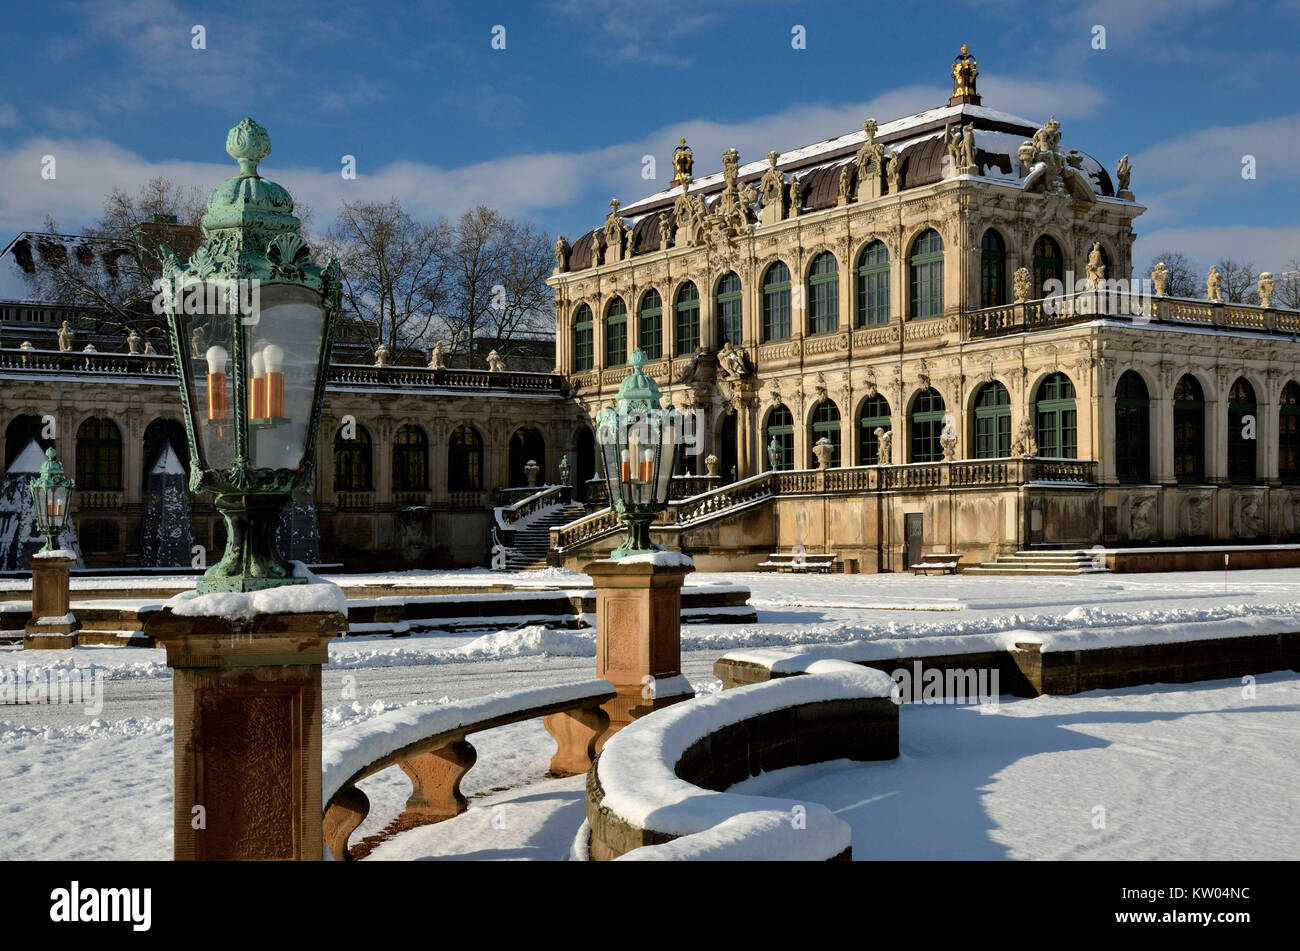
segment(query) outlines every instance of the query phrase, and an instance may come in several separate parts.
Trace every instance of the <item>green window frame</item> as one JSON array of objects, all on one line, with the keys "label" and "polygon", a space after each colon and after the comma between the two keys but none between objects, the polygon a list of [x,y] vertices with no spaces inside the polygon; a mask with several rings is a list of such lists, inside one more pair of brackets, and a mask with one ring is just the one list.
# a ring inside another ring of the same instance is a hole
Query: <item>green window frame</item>
[{"label": "green window frame", "polygon": [[1205,404],[1201,387],[1194,377],[1189,374],[1180,378],[1174,393],[1174,427],[1173,440],[1175,477],[1178,484],[1203,484],[1205,480]]},{"label": "green window frame", "polygon": [[765,460],[767,456],[767,447],[775,437],[780,447],[781,452],[778,469],[785,471],[794,469],[794,420],[791,411],[782,403],[770,409],[767,418],[767,423],[764,429],[765,438],[763,451]]},{"label": "green window frame", "polygon": [[680,287],[677,293],[675,308],[675,346],[677,355],[692,354],[700,345],[700,302],[698,289],[693,282],[687,282]]},{"label": "green window frame", "polygon": [[990,228],[985,231],[981,241],[981,276],[980,307],[984,308],[1001,306],[1007,303],[1006,260],[1006,247],[1004,238],[996,229]]},{"label": "green window frame", "polygon": [[638,345],[646,354],[649,359],[659,359],[663,356],[662,339],[662,299],[656,290],[651,289],[642,296],[638,322]]},{"label": "green window frame", "polygon": [[859,413],[859,465],[879,465],[879,441],[874,431],[877,427],[888,432],[891,428],[891,419],[889,403],[882,395],[878,395],[865,399]]},{"label": "green window frame", "polygon": [[1057,372],[1050,375],[1039,386],[1035,408],[1038,454],[1043,457],[1077,459],[1077,413],[1074,384],[1064,373]]},{"label": "green window frame", "polygon": [[942,315],[944,307],[944,254],[942,238],[936,230],[931,228],[921,233],[912,243],[912,252],[909,259],[909,281],[910,289],[909,316],[913,319],[923,319]]},{"label": "green window frame", "polygon": [[942,445],[939,438],[943,428],[946,406],[944,400],[937,390],[930,388],[919,393],[913,402],[910,418],[911,439],[909,461],[913,463],[935,462],[943,459]]},{"label": "green window frame", "polygon": [[975,459],[1003,458],[1010,456],[1011,429],[1010,397],[1006,386],[994,380],[982,386],[976,395],[974,409]]},{"label": "green window frame", "polygon": [[1123,374],[1117,384],[1115,406],[1115,456],[1116,478],[1120,483],[1137,484],[1150,482],[1150,404],[1147,386],[1139,374],[1129,369]]},{"label": "green window frame", "polygon": [[764,342],[788,339],[792,333],[791,290],[792,286],[790,270],[785,263],[777,261],[765,271],[762,288],[763,305],[762,318],[762,338]]},{"label": "green window frame", "polygon": [[1279,480],[1285,484],[1300,484],[1300,386],[1294,381],[1289,381],[1282,391],[1279,409]]},{"label": "green window frame", "polygon": [[813,335],[838,331],[838,264],[833,254],[829,252],[822,252],[815,257],[809,270],[808,285],[808,334]]},{"label": "green window frame", "polygon": [[[1258,411],[1255,390],[1245,378],[1238,378],[1230,388],[1227,411],[1228,415],[1227,447],[1228,451],[1228,477],[1230,483],[1250,485],[1257,482]],[[1244,420],[1246,416],[1254,417],[1254,438],[1248,439],[1243,436]]]},{"label": "green window frame", "polygon": [[735,347],[743,346],[743,290],[739,276],[734,272],[730,272],[719,281],[715,298],[716,302],[718,341],[719,348],[724,342],[729,342]]},{"label": "green window frame", "polygon": [[627,309],[622,297],[617,297],[607,306],[605,324],[605,366],[610,367],[625,365],[628,359],[627,336]]},{"label": "green window frame", "polygon": [[824,437],[830,440],[834,450],[828,467],[838,467],[841,463],[841,416],[838,408],[833,401],[827,399],[822,401],[815,407],[811,421],[809,446],[810,460],[809,468],[815,468],[817,464],[812,448],[818,440]]},{"label": "green window frame", "polygon": [[575,313],[573,329],[574,339],[574,369],[579,372],[592,370],[594,365],[594,325],[591,308],[583,303]]},{"label": "green window frame", "polygon": [[875,326],[888,324],[890,319],[889,260],[888,251],[881,240],[873,240],[864,248],[859,257],[857,272],[857,308],[856,321],[858,327]]}]

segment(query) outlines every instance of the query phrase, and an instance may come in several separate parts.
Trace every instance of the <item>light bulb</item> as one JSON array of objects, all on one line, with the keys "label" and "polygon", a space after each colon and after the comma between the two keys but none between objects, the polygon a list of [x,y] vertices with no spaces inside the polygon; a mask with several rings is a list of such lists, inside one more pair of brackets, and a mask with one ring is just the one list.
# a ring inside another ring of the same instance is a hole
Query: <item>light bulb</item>
[{"label": "light bulb", "polygon": [[263,352],[259,351],[254,353],[251,359],[252,375],[255,379],[263,377],[265,373]]},{"label": "light bulb", "polygon": [[215,375],[219,375],[225,373],[229,357],[227,350],[223,347],[214,345],[206,350],[206,357],[208,365],[208,373]]},{"label": "light bulb", "polygon": [[[265,369],[268,374],[282,372],[283,362],[283,349],[273,344],[269,344],[262,350],[261,355],[264,361]],[[254,360],[254,367],[256,368],[256,360],[258,359],[255,355]]]}]

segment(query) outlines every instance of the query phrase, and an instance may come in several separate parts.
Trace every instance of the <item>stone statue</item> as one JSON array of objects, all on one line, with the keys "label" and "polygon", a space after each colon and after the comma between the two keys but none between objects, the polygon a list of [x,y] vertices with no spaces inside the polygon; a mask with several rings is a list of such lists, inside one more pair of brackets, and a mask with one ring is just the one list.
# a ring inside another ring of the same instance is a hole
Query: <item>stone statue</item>
[{"label": "stone statue", "polygon": [[83,352],[88,353],[93,353],[97,352],[97,348],[92,344],[88,344],[83,348]]},{"label": "stone statue", "polygon": [[845,166],[842,170],[839,179],[838,189],[839,197],[839,203],[843,205],[848,203],[850,192],[850,178],[849,167]]},{"label": "stone statue", "polygon": [[1259,501],[1254,496],[1241,499],[1236,528],[1238,536],[1245,538],[1255,538],[1263,533],[1263,519],[1261,514]]},{"label": "stone statue", "polygon": [[882,171],[883,165],[884,147],[875,141],[875,134],[877,130],[876,120],[868,118],[864,123],[863,128],[867,138],[857,153],[855,161],[859,180],[864,180],[871,174],[878,174]]},{"label": "stone statue", "polygon": [[877,440],[878,452],[877,465],[892,465],[892,431],[880,427],[876,427],[873,432]]},{"label": "stone statue", "polygon": [[779,153],[775,151],[770,151],[767,156],[769,167],[764,173],[760,182],[760,191],[764,206],[778,206],[782,200],[784,188],[784,176],[777,167]]},{"label": "stone statue", "polygon": [[669,248],[672,243],[672,228],[671,223],[666,213],[661,212],[658,216],[657,223],[659,238],[659,246],[661,250]]},{"label": "stone statue", "polygon": [[1222,302],[1222,278],[1218,271],[1217,266],[1212,265],[1209,270],[1206,281],[1206,300],[1213,302]]},{"label": "stone statue", "polygon": [[568,269],[568,258],[571,248],[565,237],[562,234],[557,237],[554,247],[555,261],[556,259],[555,273],[562,273]]},{"label": "stone statue", "polygon": [[1184,534],[1190,538],[1200,538],[1209,535],[1209,509],[1208,500],[1202,496],[1195,496],[1183,501],[1182,521],[1185,526]]},{"label": "stone statue", "polygon": [[193,328],[190,343],[192,357],[196,359],[202,358],[205,352],[203,331],[201,327],[197,326]]},{"label": "stone statue", "polygon": [[494,349],[487,354],[486,360],[489,371],[494,372],[504,372],[506,368],[503,360],[496,350]]},{"label": "stone statue", "polygon": [[133,328],[129,334],[127,339],[128,349],[128,354],[139,354],[141,351],[141,335]]},{"label": "stone statue", "polygon": [[947,156],[949,160],[948,165],[956,169],[962,165],[962,153],[960,126],[956,131],[950,126],[945,126],[944,139]]},{"label": "stone statue", "polygon": [[790,217],[796,217],[800,213],[802,204],[802,192],[803,184],[797,179],[792,177],[790,185]]},{"label": "stone statue", "polygon": [[146,338],[143,352],[147,355],[152,355],[157,353],[151,341]]},{"label": "stone statue", "polygon": [[1037,153],[1054,153],[1058,151],[1060,140],[1060,124],[1052,115],[1047,122],[1034,133],[1032,143]]},{"label": "stone statue", "polygon": [[1014,272],[1013,279],[1013,302],[1018,305],[1030,299],[1031,289],[1031,277],[1027,268],[1021,267]]},{"label": "stone statue", "polygon": [[1017,434],[1017,437],[1012,447],[1012,454],[1027,457],[1037,456],[1037,447],[1032,424],[1028,416],[1022,418]]},{"label": "stone statue", "polygon": [[429,369],[440,370],[445,368],[445,361],[442,350],[442,345],[441,341],[436,341],[429,354],[429,361],[427,365]]},{"label": "stone statue", "polygon": [[824,436],[819,438],[812,448],[813,453],[817,460],[817,468],[823,470],[829,469],[834,452],[834,446],[828,438]]},{"label": "stone statue", "polygon": [[1022,166],[1022,175],[1027,175],[1036,162],[1037,150],[1031,141],[1024,141],[1018,148],[1018,157]]},{"label": "stone statue", "polygon": [[901,187],[901,153],[896,151],[889,153],[886,162],[886,175],[890,192],[895,194],[899,192]]},{"label": "stone statue", "polygon": [[739,164],[739,153],[737,149],[732,148],[724,151],[722,155],[723,173],[728,192],[734,193],[736,188]]},{"label": "stone statue", "polygon": [[727,380],[736,380],[746,375],[748,371],[745,362],[744,351],[732,347],[731,341],[726,341],[717,354],[719,366]]},{"label": "stone statue", "polygon": [[1170,273],[1169,269],[1164,262],[1158,262],[1151,273],[1151,277],[1154,287],[1156,296],[1161,297],[1165,296]]},{"label": "stone statue", "polygon": [[1271,272],[1262,272],[1259,277],[1257,287],[1257,291],[1260,298],[1261,306],[1267,308],[1272,307],[1272,299],[1275,289],[1275,284]]},{"label": "stone statue", "polygon": [[610,206],[611,210],[605,222],[604,229],[605,244],[610,253],[614,254],[623,244],[624,225],[619,213],[620,201],[615,197],[610,200]]},{"label": "stone statue", "polygon": [[1086,267],[1086,284],[1089,289],[1097,289],[1106,276],[1099,242],[1094,242],[1088,257]]},{"label": "stone statue", "polygon": [[591,239],[591,249],[589,267],[597,267],[600,263],[600,243],[601,231],[598,229],[592,232]]},{"label": "stone statue", "polygon": [[944,416],[944,424],[939,437],[939,441],[942,448],[944,460],[949,461],[954,460],[958,441],[955,418],[950,414]]},{"label": "stone statue", "polygon": [[1117,169],[1117,176],[1119,185],[1118,192],[1128,192],[1130,188],[1130,181],[1132,168],[1129,159],[1129,155],[1125,154],[1119,159]]},{"label": "stone statue", "polygon": [[1151,538],[1154,531],[1154,500],[1150,497],[1145,497],[1135,501],[1130,512],[1130,538],[1134,540],[1146,540]]},{"label": "stone statue", "polygon": [[690,182],[693,166],[693,153],[683,136],[679,145],[674,151],[672,161],[674,169],[674,178],[670,184],[685,183]]},{"label": "stone statue", "polygon": [[964,127],[961,137],[959,157],[960,161],[959,166],[966,168],[974,168],[976,164],[976,150],[974,134],[974,124],[970,123]]},{"label": "stone statue", "polygon": [[[58,346],[60,351],[67,352],[72,349],[72,343],[73,335],[70,329],[68,321],[64,319],[58,332]],[[198,333],[198,327],[195,332]]]},{"label": "stone statue", "polygon": [[390,355],[390,351],[386,344],[381,343],[375,350],[375,361],[374,365],[377,367],[383,367],[389,365]]},{"label": "stone statue", "polygon": [[634,230],[630,226],[626,231],[626,243],[623,260],[629,260],[634,254]]}]

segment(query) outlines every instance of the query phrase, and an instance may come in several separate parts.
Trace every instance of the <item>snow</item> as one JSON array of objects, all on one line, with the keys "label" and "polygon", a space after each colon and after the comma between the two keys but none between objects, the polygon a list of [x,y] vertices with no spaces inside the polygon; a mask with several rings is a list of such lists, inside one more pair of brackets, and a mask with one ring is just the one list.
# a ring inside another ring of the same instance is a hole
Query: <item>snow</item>
[{"label": "snow", "polygon": [[41,467],[46,460],[45,453],[34,438],[27,445],[13,461],[7,471],[11,473],[26,473],[39,474]]},{"label": "snow", "polygon": [[[617,561],[618,564],[649,564],[658,567],[677,567],[694,568],[694,561],[688,556],[677,551],[666,550],[624,556]],[[609,558],[602,560],[608,562]]]},{"label": "snow", "polygon": [[77,554],[74,550],[60,548],[48,551],[43,551],[35,553],[30,557],[33,559],[53,559],[57,558],[76,559]]},{"label": "snow", "polygon": [[52,625],[59,625],[61,624],[68,625],[76,623],[76,619],[73,614],[69,612],[61,616],[42,616],[36,622],[37,626]]},{"label": "snow", "polygon": [[176,454],[169,440],[166,440],[149,474],[185,475],[185,470],[180,460]]},{"label": "snow", "polygon": [[176,595],[163,604],[176,615],[188,617],[205,616],[218,616],[233,619],[249,619],[260,614],[287,613],[347,613],[346,595],[340,587],[313,574],[300,562],[294,562],[294,577],[306,577],[309,583],[300,585],[288,585],[251,592],[209,593],[200,595],[195,591],[189,591]]}]

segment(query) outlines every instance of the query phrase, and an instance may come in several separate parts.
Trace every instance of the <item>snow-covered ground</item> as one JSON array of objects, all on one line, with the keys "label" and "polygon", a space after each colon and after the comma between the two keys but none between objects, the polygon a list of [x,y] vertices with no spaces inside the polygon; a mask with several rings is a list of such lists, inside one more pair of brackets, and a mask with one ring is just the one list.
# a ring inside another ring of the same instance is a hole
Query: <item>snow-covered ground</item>
[{"label": "snow-covered ground", "polygon": [[[1231,685],[1146,689],[1002,703],[999,716],[981,717],[969,708],[908,706],[902,711],[904,756],[896,763],[851,768],[855,776],[898,776],[896,790],[880,802],[905,799],[882,841],[917,840],[898,857],[936,855],[1124,857],[1212,857],[1226,835],[1252,840],[1208,795],[1232,778],[1239,826],[1267,827],[1299,777],[1287,772],[1300,757],[1300,676],[1261,676],[1258,701],[1227,707]],[[883,575],[695,574],[689,584],[736,583],[751,587],[758,624],[685,626],[682,669],[697,691],[717,689],[712,662],[731,648],[833,644],[889,638],[989,634],[1012,630],[1067,632],[1244,616],[1282,620],[1300,612],[1300,569],[1197,573],[1039,578]],[[0,854],[4,856],[62,858],[167,858],[171,850],[171,683],[161,649],[101,648],[35,652],[0,646],[0,674],[41,678],[60,669],[93,667],[103,676],[102,709],[70,704],[0,706]],[[596,648],[591,631],[530,628],[514,632],[426,633],[405,638],[361,637],[334,642],[323,680],[326,731],[405,703],[470,698],[503,691],[590,680]],[[472,738],[480,757],[462,787],[475,806],[457,820],[410,832],[377,848],[371,859],[431,854],[562,858],[582,816],[581,780],[539,782],[554,747],[538,721],[506,727]],[[363,782],[374,809],[353,842],[382,828],[400,811],[410,786],[398,769]],[[1096,788],[1112,837],[1076,837],[1066,829],[1080,796]],[[486,584],[502,576],[474,571],[402,573],[390,580],[421,585]],[[955,779],[980,783],[937,805],[961,814],[951,822],[910,804]],[[1120,838],[1127,794],[1142,792],[1139,838]],[[584,577],[553,570],[512,576],[550,585],[579,586]],[[842,814],[855,826],[855,855],[877,855],[855,813],[879,813],[859,806]],[[850,790],[867,781],[794,778]],[[1257,856],[1284,842],[1295,853],[1299,841],[1279,832]],[[1229,766],[1202,755],[1183,757],[1183,751],[1214,750]],[[1173,812],[1153,812],[1157,789]],[[980,832],[954,835],[973,822]],[[1213,825],[1228,831],[1187,831]]]}]

